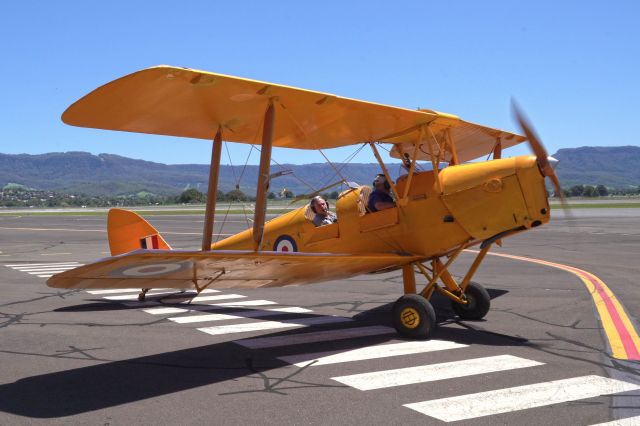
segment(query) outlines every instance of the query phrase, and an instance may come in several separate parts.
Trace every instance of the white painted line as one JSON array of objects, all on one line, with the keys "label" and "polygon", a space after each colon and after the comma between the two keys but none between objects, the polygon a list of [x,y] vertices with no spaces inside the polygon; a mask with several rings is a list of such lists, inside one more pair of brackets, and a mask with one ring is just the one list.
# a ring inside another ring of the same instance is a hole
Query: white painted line
[{"label": "white painted line", "polygon": [[19,268],[21,269],[16,268],[12,268],[12,269],[24,272],[37,271],[59,270],[68,270],[76,268],[83,265],[62,265],[60,266],[39,267]]},{"label": "white painted line", "polygon": [[302,324],[306,326],[313,326],[318,325],[331,324],[345,322],[350,322],[354,320],[349,317],[336,316],[330,315],[325,315],[323,316],[316,316],[307,318],[286,320],[282,322],[289,322],[298,324]]},{"label": "white painted line", "polygon": [[46,274],[54,274],[61,273],[66,271],[68,270],[65,269],[61,270],[45,270],[34,272],[26,272],[31,275]]},{"label": "white painted line", "polygon": [[305,354],[293,355],[278,358],[288,363],[298,366],[304,366],[315,360],[313,366],[356,361],[389,357],[445,350],[467,347],[466,345],[448,341],[436,340],[431,340],[427,341],[413,341],[380,345],[365,347],[347,351],[333,351]]},{"label": "white painted line", "polygon": [[270,330],[282,328],[287,328],[304,327],[304,325],[272,321],[265,321],[261,322],[255,322],[242,324],[238,324],[200,328],[197,330],[213,335],[220,335],[225,334],[258,331]]},{"label": "white painted line", "polygon": [[292,345],[331,341],[362,337],[397,333],[394,328],[384,326],[368,326],[362,327],[333,330],[328,330],[282,336],[262,337],[246,339],[235,341],[236,343],[251,349],[267,348]]},{"label": "white painted line", "polygon": [[147,300],[143,302],[138,301],[132,302],[128,301],[124,301],[121,303],[125,306],[133,307],[140,308],[138,307],[152,306],[156,306],[162,304],[158,302],[151,300]]},{"label": "white painted line", "polygon": [[267,316],[272,316],[293,313],[307,313],[312,312],[311,310],[299,307],[290,307],[286,308],[279,308],[260,310],[248,310],[244,312],[235,312],[232,314],[206,314],[177,317],[167,318],[170,320],[177,323],[190,323],[216,321],[230,320],[246,318],[257,318]]},{"label": "white painted line", "polygon": [[18,271],[22,271],[31,269],[48,268],[76,268],[79,266],[85,266],[81,263],[67,263],[59,264],[55,263],[51,263],[47,265],[32,265],[12,266],[9,267]]},{"label": "white painted line", "polygon": [[60,272],[69,271],[76,268],[75,266],[71,266],[67,267],[58,266],[54,268],[42,268],[24,269],[20,269],[20,272],[25,272],[29,274],[37,274],[38,272],[43,273],[51,272],[53,273]]},{"label": "white painted line", "polygon": [[142,290],[139,288],[123,288],[121,289],[114,289],[100,290],[96,290],[86,291],[89,293],[94,295],[109,294],[126,293],[135,292],[139,292]]},{"label": "white painted line", "polygon": [[27,271],[19,271],[22,272],[26,272],[26,273],[31,275],[44,274],[59,274],[59,273],[68,271],[75,268],[71,268],[63,269],[58,268],[56,269],[48,268],[46,269],[39,269]]},{"label": "white painted line", "polygon": [[41,256],[46,256],[63,255],[68,255],[73,254],[70,252],[60,252],[56,253],[41,253]]},{"label": "white painted line", "polygon": [[267,330],[285,328],[308,327],[306,326],[343,322],[352,320],[351,318],[330,316],[322,316],[318,317],[299,319],[288,321],[265,321],[237,324],[199,328],[199,330],[212,335],[218,335],[236,333]]},{"label": "white painted line", "polygon": [[633,416],[635,417],[631,417],[615,420],[608,422],[591,425],[594,426],[636,426],[640,425],[640,416]]},{"label": "white painted line", "polygon": [[73,261],[74,262],[70,261],[68,262],[64,262],[56,263],[52,262],[44,263],[32,263],[10,264],[5,264],[5,266],[13,268],[18,268],[18,269],[26,267],[47,266],[80,265],[84,265],[80,263]]},{"label": "white painted line", "polygon": [[265,300],[250,300],[248,301],[233,302],[215,303],[209,304],[210,306],[231,307],[239,307],[256,306],[275,305],[279,303],[271,301]]},{"label": "white painted line", "polygon": [[192,312],[203,312],[218,311],[224,309],[238,308],[269,305],[273,305],[277,304],[276,302],[261,300],[251,301],[230,302],[214,304],[200,305],[191,305],[190,309],[174,307],[158,308],[154,308],[144,311],[151,314],[168,314]]},{"label": "white painted line", "polygon": [[188,296],[186,297],[179,294],[174,297],[169,297],[165,298],[165,303],[185,303],[189,302],[192,303],[196,303],[212,301],[229,299],[233,299],[246,298],[247,296],[236,294],[225,294],[210,296],[197,296],[195,295],[190,297]]},{"label": "white painted line", "polygon": [[447,422],[469,419],[562,403],[640,389],[640,385],[594,375],[585,376],[502,389],[408,404],[403,405],[431,417]]},{"label": "white painted line", "polygon": [[157,308],[153,308],[142,310],[147,313],[156,315],[182,313],[190,311],[187,309],[171,307],[159,307]]},{"label": "white painted line", "polygon": [[46,278],[52,277],[54,275],[52,274],[50,275],[37,275],[37,277]]},{"label": "white painted line", "polygon": [[38,266],[32,265],[20,267],[11,267],[12,269],[20,271],[46,270],[47,269],[72,269],[78,267],[83,266],[83,264],[67,264],[63,265],[56,265]]},{"label": "white painted line", "polygon": [[[137,300],[138,298],[138,294],[128,294],[126,295],[108,296],[104,297],[104,299],[117,301],[118,300]],[[180,290],[175,290],[175,291],[153,292],[148,292],[146,295],[147,297],[152,296],[167,294],[172,294]]]},{"label": "white painted line", "polygon": [[430,382],[449,379],[536,366],[544,365],[544,363],[508,355],[501,355],[467,360],[412,367],[337,377],[331,379],[363,391],[413,384]]}]

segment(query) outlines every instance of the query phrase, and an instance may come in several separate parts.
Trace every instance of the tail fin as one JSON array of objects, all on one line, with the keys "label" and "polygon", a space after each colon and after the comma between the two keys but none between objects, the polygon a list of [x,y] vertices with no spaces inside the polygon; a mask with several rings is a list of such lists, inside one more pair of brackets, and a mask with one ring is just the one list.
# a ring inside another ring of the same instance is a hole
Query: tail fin
[{"label": "tail fin", "polygon": [[169,245],[152,225],[136,213],[126,210],[113,208],[109,210],[107,222],[108,238],[111,254],[113,256],[143,248],[152,249],[172,249]]}]

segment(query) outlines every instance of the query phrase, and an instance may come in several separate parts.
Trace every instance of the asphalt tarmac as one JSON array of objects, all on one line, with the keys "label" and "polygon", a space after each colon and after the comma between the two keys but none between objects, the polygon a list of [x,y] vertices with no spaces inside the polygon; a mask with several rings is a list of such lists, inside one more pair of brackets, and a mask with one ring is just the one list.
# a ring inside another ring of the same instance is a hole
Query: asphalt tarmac
[{"label": "asphalt tarmac", "polygon": [[[591,425],[640,415],[640,362],[612,360],[590,293],[576,276],[558,269],[489,255],[474,279],[490,290],[493,307],[484,321],[459,321],[444,298],[433,298],[440,325],[431,342],[404,341],[391,330],[390,307],[403,291],[399,272],[306,286],[204,293],[189,306],[175,293],[152,294],[145,303],[135,301],[136,292],[94,293],[47,288],[45,275],[108,255],[105,216],[18,216],[0,216],[0,424],[233,424],[404,424],[462,424]],[[640,209],[579,209],[569,218],[558,211],[550,224],[505,240],[495,251],[547,260],[581,268],[600,277],[620,300],[634,323],[640,318]],[[196,249],[200,246],[201,216],[150,216],[150,220],[175,248]],[[216,233],[235,233],[248,225],[242,216],[231,216],[223,229],[216,225]],[[452,271],[463,276],[474,255],[465,252]],[[640,425],[640,417],[623,423]]]}]

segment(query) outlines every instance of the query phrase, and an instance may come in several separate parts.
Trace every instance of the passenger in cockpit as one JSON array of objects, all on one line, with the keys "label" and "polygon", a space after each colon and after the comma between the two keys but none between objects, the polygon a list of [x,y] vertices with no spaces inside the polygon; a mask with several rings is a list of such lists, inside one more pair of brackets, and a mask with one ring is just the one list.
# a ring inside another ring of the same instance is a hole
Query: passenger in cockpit
[{"label": "passenger in cockpit", "polygon": [[373,185],[374,189],[369,196],[367,207],[370,212],[375,212],[395,207],[395,203],[390,194],[391,186],[384,175],[385,174],[378,174],[373,181]]},{"label": "passenger in cockpit", "polygon": [[316,227],[335,223],[337,222],[337,218],[335,214],[329,211],[329,207],[326,201],[320,196],[316,196],[311,199],[310,204],[311,209],[315,214],[313,222]]}]

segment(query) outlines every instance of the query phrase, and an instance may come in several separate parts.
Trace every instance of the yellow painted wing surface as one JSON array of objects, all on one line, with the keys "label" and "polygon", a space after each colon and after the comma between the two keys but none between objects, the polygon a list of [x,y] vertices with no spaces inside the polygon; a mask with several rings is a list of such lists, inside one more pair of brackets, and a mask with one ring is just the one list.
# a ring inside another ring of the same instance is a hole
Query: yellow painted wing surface
[{"label": "yellow painted wing surface", "polygon": [[56,288],[104,288],[108,289],[129,288],[161,288],[192,289],[196,278],[199,288],[209,284],[208,288],[261,287],[275,287],[299,284],[306,284],[344,278],[406,264],[420,259],[414,256],[404,256],[392,254],[323,254],[235,251],[217,251],[207,252],[193,251],[140,250],[128,254],[110,258],[57,274],[47,280],[47,285]]},{"label": "yellow painted wing surface", "polygon": [[270,99],[274,100],[276,108],[274,146],[304,149],[317,149],[332,148],[372,140],[378,140],[388,135],[436,119],[436,114],[387,106],[344,98],[333,95],[264,82],[176,67],[160,66],[139,71],[116,80],[98,88],[69,107],[62,117],[64,123],[84,127],[206,139],[213,139],[219,125],[223,126],[223,139],[232,142],[259,143],[264,115]]},{"label": "yellow painted wing surface", "polygon": [[[472,123],[462,120],[454,116],[448,118],[442,113],[437,113],[441,116],[433,122],[426,131],[420,144],[417,157],[418,160],[431,160],[428,143],[432,144],[431,149],[435,158],[439,153],[439,146],[443,146],[448,143],[449,138],[453,143],[458,155],[458,162],[463,163],[490,154],[494,149],[499,139],[502,149],[509,148],[525,141],[525,137],[517,134]],[[406,133],[385,140],[394,144],[390,156],[397,158],[412,158],[414,147],[419,138],[418,128]],[[450,150],[446,149],[440,157],[440,161],[450,162],[452,158]],[[434,143],[434,139],[438,141],[439,145]]]},{"label": "yellow painted wing surface", "polygon": [[[270,100],[274,102],[276,111],[273,146],[303,149],[325,149],[372,141],[378,141],[399,144],[393,155],[400,158],[404,152],[411,152],[418,135],[420,125],[430,123],[438,138],[449,127],[459,153],[459,161],[463,162],[491,152],[496,136],[503,135],[503,148],[524,141],[524,137],[463,121],[456,116],[429,110],[412,110],[341,97],[335,95],[253,80],[178,67],[158,66],[133,73],[103,85],[71,105],[61,117],[66,124],[83,127],[203,139],[213,139],[219,125],[223,127],[223,139],[232,142],[259,144],[264,115]],[[421,150],[420,159],[428,157],[426,148]]]}]

